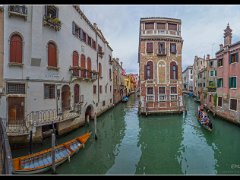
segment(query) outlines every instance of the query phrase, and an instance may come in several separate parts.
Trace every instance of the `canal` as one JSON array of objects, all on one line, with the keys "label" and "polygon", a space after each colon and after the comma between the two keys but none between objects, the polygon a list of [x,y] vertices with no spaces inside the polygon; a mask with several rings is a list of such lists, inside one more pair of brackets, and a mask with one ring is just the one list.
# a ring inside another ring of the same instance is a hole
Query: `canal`
[{"label": "canal", "polygon": [[[97,123],[97,130],[98,138],[96,141],[93,135],[87,143],[84,149],[82,149],[67,162],[57,167],[57,174],[139,174],[232,174],[240,174],[240,128],[221,119],[210,117],[213,121],[214,132],[209,132],[202,128],[195,117],[195,113],[197,109],[197,105],[192,98],[185,95],[184,99],[188,110],[187,114],[158,116],[156,115],[146,117],[144,116],[138,116],[138,99],[135,95],[131,95],[128,102],[124,104],[120,104],[99,117]],[[57,143],[59,144],[78,136],[90,130],[94,131],[94,124],[92,121],[89,126],[85,126],[57,139]],[[32,152],[36,152],[50,147],[51,143],[51,139],[45,139],[43,145],[35,145]],[[27,148],[13,151],[13,157],[15,157],[27,154],[28,150]]]}]

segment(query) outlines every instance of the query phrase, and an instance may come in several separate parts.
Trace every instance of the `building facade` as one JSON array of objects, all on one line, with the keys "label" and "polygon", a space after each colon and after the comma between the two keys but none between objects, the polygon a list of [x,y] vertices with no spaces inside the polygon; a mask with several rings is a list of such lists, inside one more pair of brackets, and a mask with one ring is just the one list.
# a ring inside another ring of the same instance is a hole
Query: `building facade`
[{"label": "building facade", "polygon": [[235,123],[240,124],[240,104],[239,106],[240,100],[240,73],[239,69],[240,69],[239,59],[240,45],[240,41],[236,42],[237,43],[232,43],[232,31],[228,23],[228,25],[224,31],[224,44],[220,44],[220,51],[216,52],[217,64],[217,99],[216,114],[230,121]]},{"label": "building facade", "polygon": [[112,50],[102,33],[96,24],[92,24],[83,13],[79,6],[73,5],[66,6],[56,5],[4,5],[4,67],[3,75],[5,90],[1,99],[1,117],[6,119],[8,124],[8,133],[12,142],[22,142],[28,138],[30,131],[33,131],[33,141],[38,142],[42,141],[43,137],[49,134],[53,123],[59,135],[70,131],[85,123],[85,121],[92,118],[95,114],[99,115],[112,106],[112,65],[108,62],[112,55]]},{"label": "building facade", "polygon": [[182,112],[183,108],[182,97],[182,52],[183,40],[181,36],[181,20],[177,19],[169,18],[152,17],[150,18],[140,18],[139,41],[139,69],[140,91],[140,113],[144,114],[159,113],[171,113]]},{"label": "building facade", "polygon": [[210,55],[208,54],[206,59],[207,63],[207,75],[206,79],[207,79],[206,85],[207,89],[207,96],[206,96],[204,104],[210,109],[215,109],[216,103],[216,93],[217,75],[217,62],[216,58],[210,58]]},{"label": "building facade", "polygon": [[112,62],[113,76],[113,103],[116,104],[120,102],[124,96],[126,96],[125,88],[126,88],[124,84],[124,76],[123,74],[124,70],[122,66],[122,61],[120,64],[119,59],[120,58],[113,58]]},{"label": "building facade", "polygon": [[202,58],[197,56],[196,55],[194,59],[193,70],[193,90],[194,96],[196,96],[201,99],[202,99],[203,102],[203,91],[206,85],[206,68],[207,66],[205,58],[206,57]]},{"label": "building facade", "polygon": [[191,91],[192,93],[193,89],[193,66],[189,66],[182,72],[183,86],[183,91],[186,91],[184,92],[189,93]]}]

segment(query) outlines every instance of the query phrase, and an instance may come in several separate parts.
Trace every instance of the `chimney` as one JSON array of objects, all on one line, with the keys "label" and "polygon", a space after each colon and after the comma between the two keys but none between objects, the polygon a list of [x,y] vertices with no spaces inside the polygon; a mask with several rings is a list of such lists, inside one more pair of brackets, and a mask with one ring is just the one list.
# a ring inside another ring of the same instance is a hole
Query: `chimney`
[{"label": "chimney", "polygon": [[123,62],[120,62],[122,68],[122,66]]},{"label": "chimney", "polygon": [[220,46],[220,50],[224,49],[223,48],[223,44],[218,45]]},{"label": "chimney", "polygon": [[208,53],[207,55],[207,60],[209,60],[210,59],[210,55]]}]

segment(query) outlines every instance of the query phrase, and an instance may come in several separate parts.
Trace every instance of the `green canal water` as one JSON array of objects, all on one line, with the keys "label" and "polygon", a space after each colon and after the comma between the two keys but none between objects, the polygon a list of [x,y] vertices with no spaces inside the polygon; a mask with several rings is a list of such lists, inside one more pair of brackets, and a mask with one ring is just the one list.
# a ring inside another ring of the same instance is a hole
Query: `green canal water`
[{"label": "green canal water", "polygon": [[[127,103],[118,105],[99,117],[97,123],[97,130],[98,138],[96,141],[93,134],[83,150],[82,149],[67,162],[57,167],[57,174],[105,174],[131,174],[167,175],[184,174],[240,174],[240,128],[221,119],[210,117],[213,121],[214,132],[209,132],[201,127],[195,116],[197,105],[192,98],[185,95],[184,99],[188,110],[187,114],[156,116],[138,116],[138,98],[133,94]],[[76,137],[90,130],[94,131],[94,123],[91,121],[90,126],[86,126],[76,130],[64,136],[58,137],[57,142],[59,144]],[[35,145],[32,152],[36,152],[50,147],[51,143],[51,138],[44,140],[43,145]],[[15,157],[28,154],[28,148],[18,150],[13,150],[13,157]]]}]

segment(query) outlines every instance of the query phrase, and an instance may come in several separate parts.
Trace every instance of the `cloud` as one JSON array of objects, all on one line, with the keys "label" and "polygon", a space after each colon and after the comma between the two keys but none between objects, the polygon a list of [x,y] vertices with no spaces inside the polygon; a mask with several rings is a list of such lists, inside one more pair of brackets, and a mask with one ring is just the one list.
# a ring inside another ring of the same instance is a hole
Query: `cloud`
[{"label": "cloud", "polygon": [[219,50],[219,44],[223,43],[223,34],[228,22],[233,32],[233,43],[240,40],[240,14],[239,5],[162,5],[84,5],[80,5],[80,7],[92,23],[96,22],[106,38],[113,50],[113,57],[118,57],[123,63],[123,65],[127,72],[138,73],[138,63],[139,23],[141,17],[164,17],[177,18],[182,20],[182,37],[184,41],[182,55],[182,64],[183,68],[188,65],[192,65],[195,55],[202,57],[205,55],[210,54],[211,57],[215,57],[215,52]]}]

